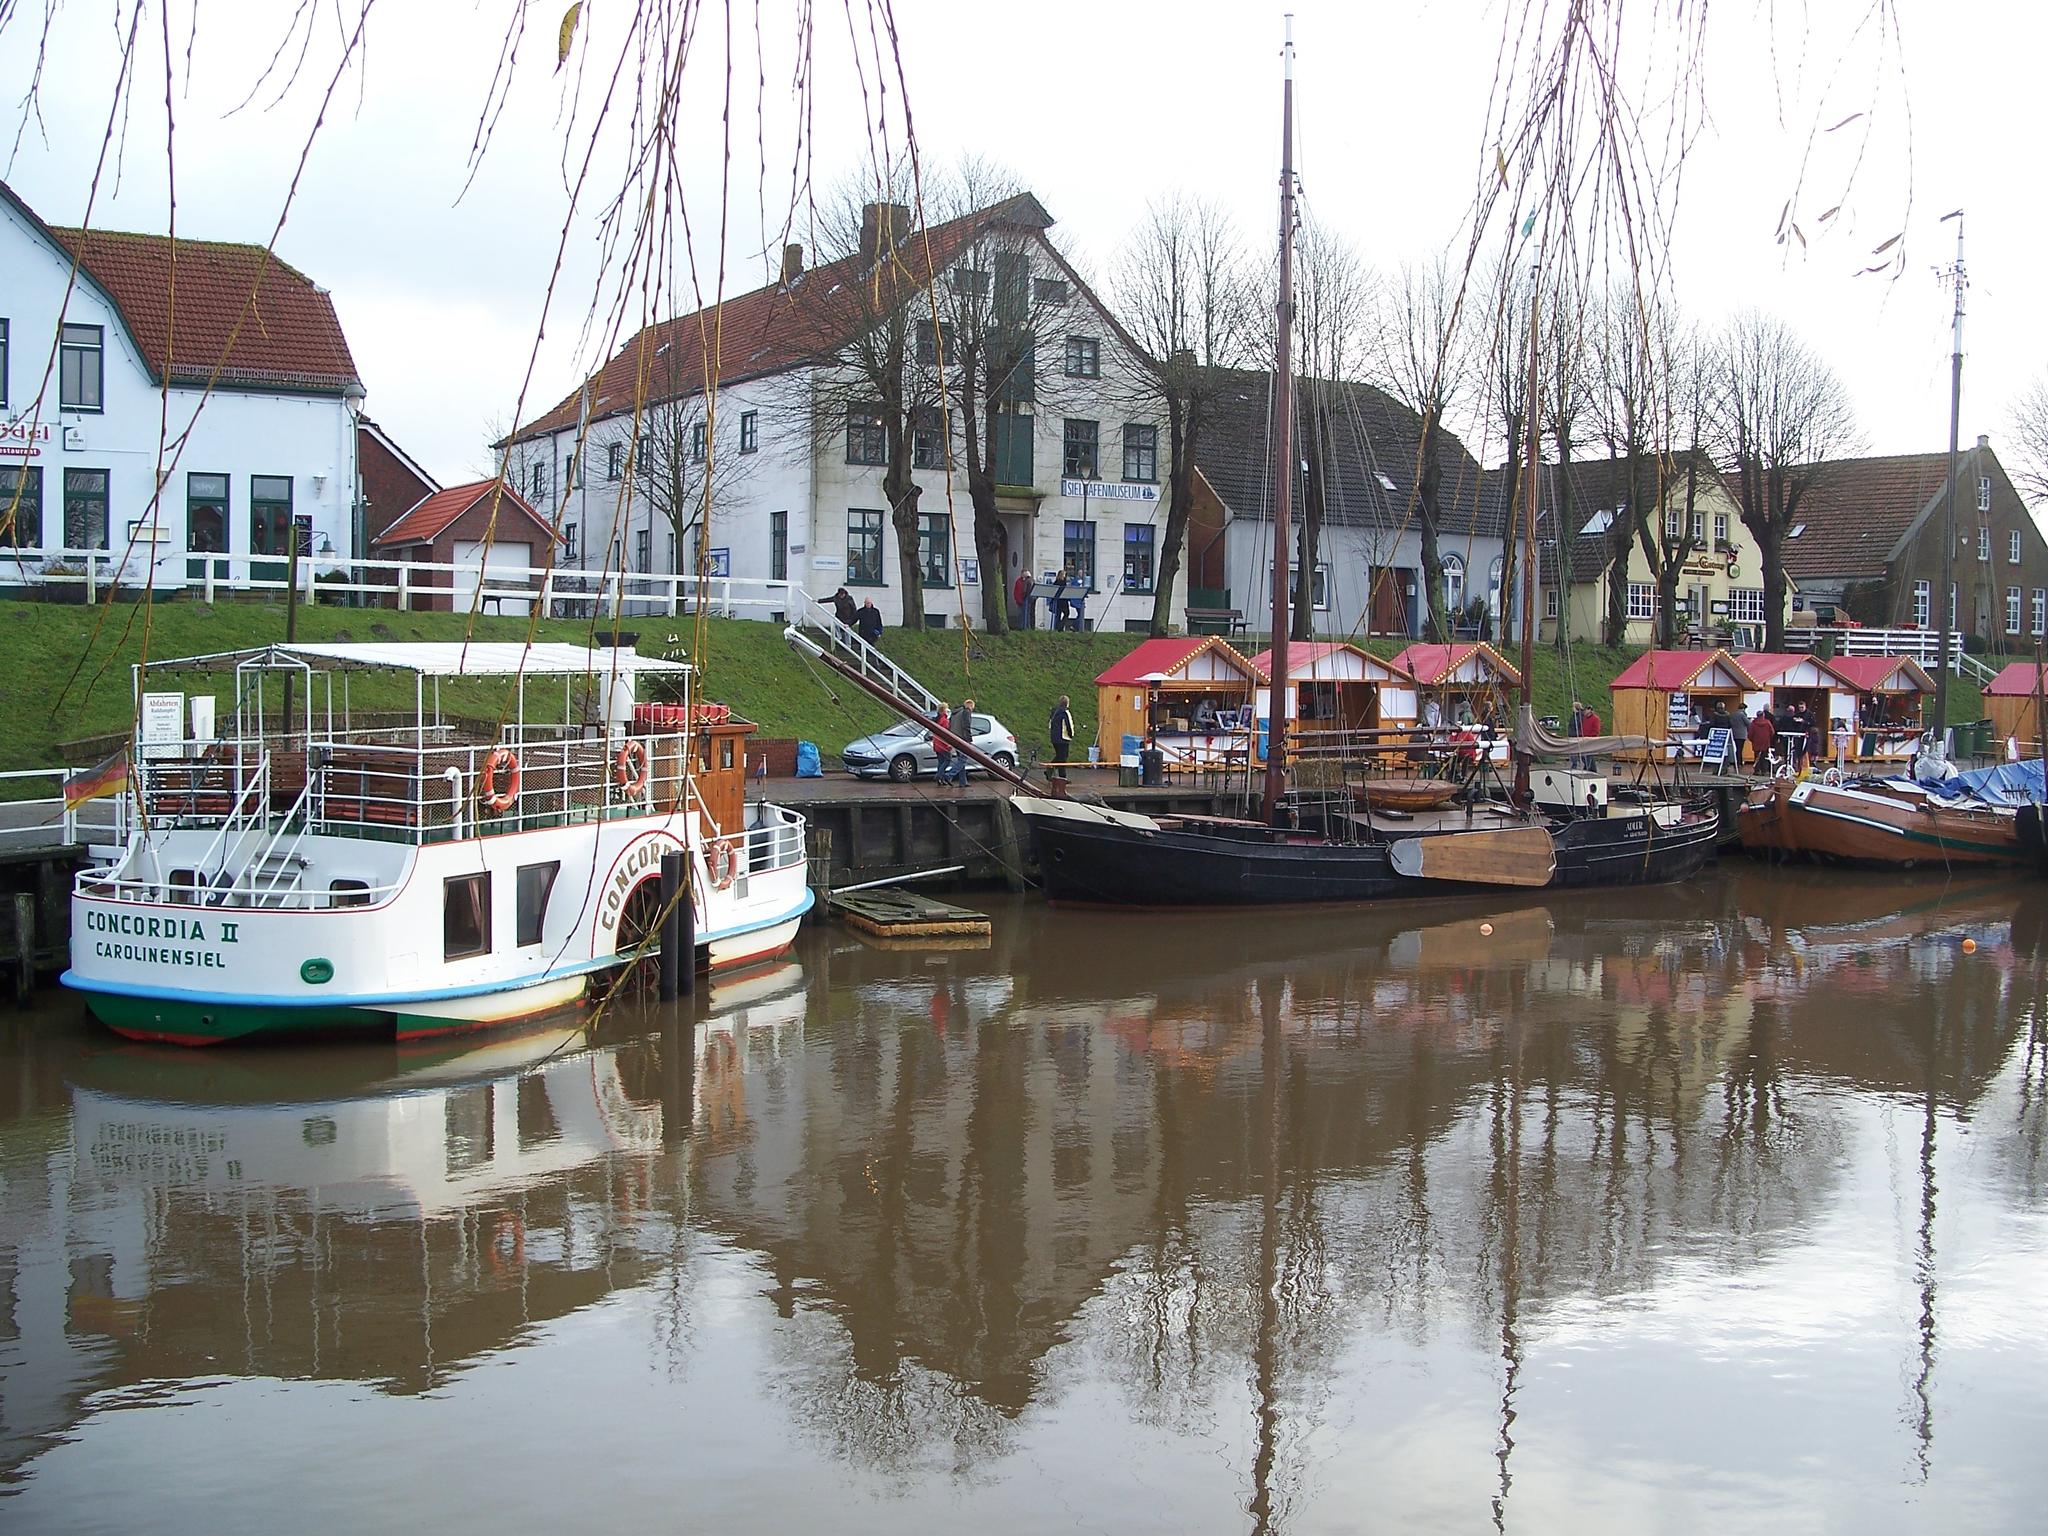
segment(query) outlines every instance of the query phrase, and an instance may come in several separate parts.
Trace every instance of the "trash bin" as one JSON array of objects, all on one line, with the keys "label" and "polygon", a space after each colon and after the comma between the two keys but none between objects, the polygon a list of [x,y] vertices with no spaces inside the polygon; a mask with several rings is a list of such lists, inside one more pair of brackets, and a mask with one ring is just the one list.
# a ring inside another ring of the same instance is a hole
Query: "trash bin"
[{"label": "trash bin", "polygon": [[1959,756],[1982,757],[1990,755],[1992,748],[1992,720],[1986,718],[1959,724],[1955,727],[1956,752]]},{"label": "trash bin", "polygon": [[1164,783],[1164,758],[1163,751],[1155,747],[1142,750],[1140,754],[1140,774],[1141,784],[1145,787],[1161,787]]},{"label": "trash bin", "polygon": [[1119,761],[1120,766],[1127,766],[1136,769],[1139,765],[1139,756],[1142,743],[1140,735],[1125,733],[1121,738]]}]

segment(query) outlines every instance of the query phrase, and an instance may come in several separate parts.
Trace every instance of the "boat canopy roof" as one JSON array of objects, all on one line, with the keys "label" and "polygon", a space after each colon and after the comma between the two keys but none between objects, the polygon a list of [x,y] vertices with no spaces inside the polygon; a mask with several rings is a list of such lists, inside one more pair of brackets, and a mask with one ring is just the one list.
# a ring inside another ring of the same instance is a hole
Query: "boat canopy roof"
[{"label": "boat canopy roof", "polygon": [[471,642],[334,642],[284,644],[153,662],[152,670],[199,672],[232,671],[246,664],[305,664],[317,670],[396,670],[437,677],[563,677],[595,675],[689,672],[689,663],[644,656],[627,649],[608,650],[563,643]]}]

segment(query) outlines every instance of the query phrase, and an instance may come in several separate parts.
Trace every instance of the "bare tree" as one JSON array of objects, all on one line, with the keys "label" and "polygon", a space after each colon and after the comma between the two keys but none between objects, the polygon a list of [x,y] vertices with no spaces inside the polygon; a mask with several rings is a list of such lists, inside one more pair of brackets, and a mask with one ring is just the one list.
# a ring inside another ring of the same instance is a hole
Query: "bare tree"
[{"label": "bare tree", "polygon": [[1676,644],[1676,594],[1685,565],[1706,543],[1705,521],[1699,507],[1700,492],[1717,478],[1706,445],[1713,422],[1713,384],[1707,347],[1695,328],[1672,340],[1667,326],[1662,347],[1662,366],[1668,379],[1665,440],[1658,457],[1658,487],[1652,515],[1638,524],[1638,536],[1658,589],[1658,641],[1664,646]]},{"label": "bare tree", "polygon": [[1313,581],[1325,514],[1337,423],[1348,413],[1350,380],[1363,363],[1372,336],[1375,279],[1348,244],[1323,225],[1310,220],[1301,234],[1297,257],[1296,330],[1301,386],[1297,392],[1295,440],[1304,469],[1291,626],[1292,639],[1313,639]]},{"label": "bare tree", "polygon": [[1610,292],[1589,315],[1592,359],[1590,399],[1593,417],[1612,461],[1620,465],[1623,497],[1603,535],[1609,560],[1602,643],[1619,646],[1625,638],[1631,555],[1638,541],[1654,562],[1663,525],[1660,514],[1664,460],[1663,359],[1658,355],[1659,325],[1644,307],[1643,298],[1632,288]]},{"label": "bare tree", "polygon": [[2012,407],[2008,420],[2008,428],[2016,446],[2016,464],[2011,467],[2011,477],[2024,495],[2033,500],[2048,499],[2048,375],[2037,375],[2026,387]]},{"label": "bare tree", "polygon": [[1420,533],[1425,599],[1432,634],[1439,640],[1451,638],[1450,616],[1444,612],[1444,574],[1440,543],[1442,524],[1440,446],[1446,414],[1455,409],[1465,393],[1469,332],[1460,324],[1460,273],[1442,256],[1427,265],[1405,265],[1394,280],[1381,289],[1371,349],[1373,380],[1421,419],[1411,509]]},{"label": "bare tree", "polygon": [[[738,453],[737,433],[723,433],[702,396],[667,396],[644,409],[635,434],[621,448],[619,503],[613,515],[615,533],[625,529],[634,497],[645,507],[650,527],[657,521],[667,527],[676,570],[701,574],[702,552],[711,542],[711,528],[719,510],[731,501],[752,462]],[[586,486],[601,467],[593,462],[584,473]],[[609,479],[611,464],[601,466]]]},{"label": "bare tree", "polygon": [[[1479,411],[1483,420],[1500,425],[1505,453],[1498,475],[1501,509],[1505,520],[1497,634],[1507,636],[1518,633],[1512,609],[1521,543],[1519,499],[1526,470],[1526,440],[1528,428],[1528,290],[1525,272],[1519,263],[1506,259],[1497,264],[1487,278],[1484,291],[1490,297],[1485,314],[1475,310],[1475,348],[1483,397]],[[1523,600],[1535,601],[1533,589]]]},{"label": "bare tree", "polygon": [[[1549,431],[1556,465],[1553,522],[1561,564],[1560,581],[1568,574],[1569,549],[1579,527],[1573,506],[1571,469],[1579,424],[1591,414],[1593,369],[1588,343],[1585,292],[1568,267],[1562,269],[1548,304],[1542,307],[1543,323],[1540,329],[1539,397],[1535,404],[1539,422]],[[1561,591],[1555,638],[1560,649],[1569,645],[1569,591]]]},{"label": "bare tree", "polygon": [[1228,218],[1216,205],[1176,196],[1152,207],[1117,259],[1111,287],[1111,307],[1129,344],[1140,409],[1163,411],[1167,424],[1168,506],[1158,554],[1151,633],[1163,636],[1172,624],[1172,592],[1180,569],[1193,502],[1196,458],[1231,367],[1249,360],[1244,321],[1249,289],[1240,239]]},{"label": "bare tree", "polygon": [[1833,460],[1853,449],[1857,437],[1847,389],[1827,363],[1780,320],[1748,310],[1729,321],[1720,338],[1714,361],[1715,433],[1721,456],[1735,477],[1741,517],[1758,543],[1762,561],[1767,651],[1782,647],[1786,585],[1782,548],[1803,501]]}]

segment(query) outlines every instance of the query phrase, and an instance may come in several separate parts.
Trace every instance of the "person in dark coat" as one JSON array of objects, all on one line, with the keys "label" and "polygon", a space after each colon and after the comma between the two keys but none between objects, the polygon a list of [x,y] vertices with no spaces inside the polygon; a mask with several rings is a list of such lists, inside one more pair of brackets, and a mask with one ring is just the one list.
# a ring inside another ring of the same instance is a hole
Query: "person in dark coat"
[{"label": "person in dark coat", "polygon": [[1066,779],[1065,764],[1069,761],[1074,739],[1075,726],[1067,695],[1062,695],[1050,714],[1048,722],[1052,761],[1061,766],[1054,770],[1057,777]]},{"label": "person in dark coat", "polygon": [[[973,737],[972,714],[975,700],[967,698],[952,710],[948,725],[954,736],[963,741],[971,741]],[[952,757],[950,783],[955,787],[966,788],[969,760],[964,753],[956,751]]]},{"label": "person in dark coat", "polygon": [[1789,757],[1794,776],[1803,771],[1808,746],[1808,730],[1803,711],[1798,705],[1789,708],[1779,722],[1779,736]]},{"label": "person in dark coat", "polygon": [[852,622],[856,631],[870,647],[879,647],[882,639],[884,624],[879,610],[870,599],[865,599],[856,613]]},{"label": "person in dark coat", "polygon": [[855,627],[856,617],[856,604],[847,589],[842,584],[828,600],[837,620],[850,628]]},{"label": "person in dark coat", "polygon": [[1766,761],[1772,749],[1776,733],[1774,722],[1768,708],[1760,707],[1750,721],[1748,737],[1754,767],[1760,773],[1766,769]]}]

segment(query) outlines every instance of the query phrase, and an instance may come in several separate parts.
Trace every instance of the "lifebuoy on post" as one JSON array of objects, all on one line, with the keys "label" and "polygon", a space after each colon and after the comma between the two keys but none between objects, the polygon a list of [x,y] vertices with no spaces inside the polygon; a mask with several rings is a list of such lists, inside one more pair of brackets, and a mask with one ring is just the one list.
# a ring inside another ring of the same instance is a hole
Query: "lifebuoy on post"
[{"label": "lifebuoy on post", "polygon": [[516,803],[520,790],[522,770],[518,756],[508,747],[502,745],[493,749],[485,760],[478,782],[478,799],[484,809],[494,814],[506,812]]},{"label": "lifebuoy on post", "polygon": [[638,797],[646,787],[649,775],[649,759],[646,747],[639,740],[629,740],[619,750],[614,759],[613,775],[615,783],[627,798]]},{"label": "lifebuoy on post", "polygon": [[712,887],[722,890],[728,888],[734,879],[736,863],[731,845],[722,839],[709,844],[706,851],[707,864]]}]

